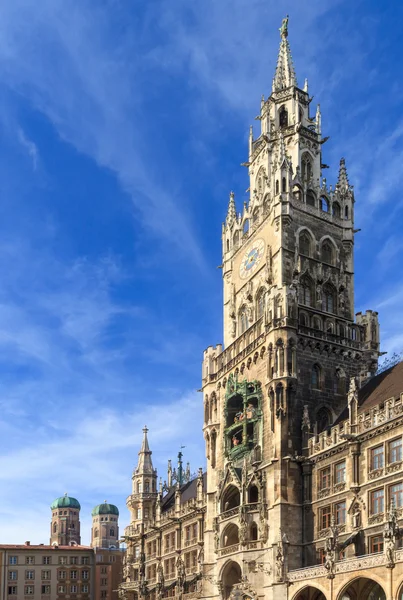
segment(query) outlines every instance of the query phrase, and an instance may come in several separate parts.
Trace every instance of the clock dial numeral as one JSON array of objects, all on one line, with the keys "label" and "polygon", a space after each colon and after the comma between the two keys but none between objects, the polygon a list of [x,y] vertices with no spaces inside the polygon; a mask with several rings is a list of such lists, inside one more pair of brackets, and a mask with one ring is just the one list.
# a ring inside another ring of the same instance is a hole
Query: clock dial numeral
[{"label": "clock dial numeral", "polygon": [[240,267],[240,276],[243,280],[248,277],[255,272],[261,261],[264,255],[265,243],[263,239],[257,239],[246,251],[242,259]]}]

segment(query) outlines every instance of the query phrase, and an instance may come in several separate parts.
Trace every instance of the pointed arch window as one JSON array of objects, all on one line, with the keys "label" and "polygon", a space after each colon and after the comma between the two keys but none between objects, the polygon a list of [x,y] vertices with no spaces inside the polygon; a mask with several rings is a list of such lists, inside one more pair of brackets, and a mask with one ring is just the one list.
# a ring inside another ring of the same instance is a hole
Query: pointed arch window
[{"label": "pointed arch window", "polygon": [[341,216],[341,208],[339,203],[337,202],[333,202],[332,208],[332,212],[333,216],[340,218]]},{"label": "pointed arch window", "polygon": [[320,207],[321,211],[328,213],[329,211],[329,203],[326,197],[324,196],[323,195],[320,199]]},{"label": "pointed arch window", "polygon": [[247,313],[246,308],[247,307],[243,306],[240,311],[239,316],[239,329],[241,334],[245,332],[248,328],[249,326]]},{"label": "pointed arch window", "polygon": [[275,191],[276,195],[279,194],[279,182],[280,181],[276,180],[275,187]]},{"label": "pointed arch window", "polygon": [[329,427],[331,423],[331,416],[330,412],[327,408],[323,407],[318,410],[316,418],[318,433],[323,431]]},{"label": "pointed arch window", "polygon": [[310,206],[315,207],[316,205],[316,197],[313,191],[312,190],[308,190],[306,196],[306,204]]},{"label": "pointed arch window", "polygon": [[54,523],[53,528],[53,533],[57,533],[57,523]]},{"label": "pointed arch window", "polygon": [[287,190],[286,179],[284,176],[282,179],[282,192],[286,192]]},{"label": "pointed arch window", "polygon": [[[300,325],[305,326],[307,326],[308,322],[307,321],[307,315],[306,317],[305,313],[300,313],[299,317],[299,321]],[[301,300],[300,301],[301,303]]]},{"label": "pointed arch window", "polygon": [[305,277],[301,281],[299,288],[299,302],[307,306],[311,306],[312,304],[313,293],[312,292],[312,283],[309,278]]},{"label": "pointed arch window", "polygon": [[288,125],[288,112],[285,106],[282,106],[279,111],[279,122],[280,128],[286,128]]},{"label": "pointed arch window", "polygon": [[115,532],[114,528],[110,528],[110,536],[114,537],[115,536]]},{"label": "pointed arch window", "polygon": [[345,219],[348,220],[349,218],[349,210],[348,206],[345,206]]},{"label": "pointed arch window", "polygon": [[145,480],[144,489],[145,493],[149,493],[150,489],[150,485],[148,479],[146,482]]},{"label": "pointed arch window", "polygon": [[293,192],[294,198],[300,201],[302,200],[302,193],[301,188],[299,185],[295,184],[293,187]]},{"label": "pointed arch window", "polygon": [[244,222],[243,228],[243,232],[244,234],[248,233],[249,229],[249,221],[247,218]]},{"label": "pointed arch window", "polygon": [[325,286],[324,286],[323,290],[322,305],[322,310],[326,312],[333,313],[335,312],[335,293],[333,287],[329,285]]},{"label": "pointed arch window", "polygon": [[238,247],[239,243],[239,230],[235,231],[233,238],[233,247],[236,248]]},{"label": "pointed arch window", "polygon": [[142,493],[142,486],[141,482],[138,482],[137,485],[137,493]]},{"label": "pointed arch window", "polygon": [[306,256],[311,256],[311,239],[310,235],[306,232],[302,232],[300,235],[299,240],[299,246],[300,254],[302,254]]},{"label": "pointed arch window", "polygon": [[302,157],[301,166],[301,171],[302,179],[305,181],[309,181],[312,177],[313,171],[312,166],[312,162],[308,154],[306,154]]},{"label": "pointed arch window", "polygon": [[333,248],[332,244],[328,241],[326,241],[322,243],[321,254],[322,261],[327,263],[329,264],[333,264]]},{"label": "pointed arch window", "polygon": [[311,376],[311,387],[315,389],[320,389],[320,381],[321,373],[319,365],[315,365],[312,367]]}]

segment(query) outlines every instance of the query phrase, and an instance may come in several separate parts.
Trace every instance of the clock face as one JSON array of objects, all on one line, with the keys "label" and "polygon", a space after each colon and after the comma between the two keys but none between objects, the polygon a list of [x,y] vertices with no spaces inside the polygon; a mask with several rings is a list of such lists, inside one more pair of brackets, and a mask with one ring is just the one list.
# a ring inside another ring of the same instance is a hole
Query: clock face
[{"label": "clock face", "polygon": [[255,272],[262,260],[264,255],[265,243],[263,239],[256,239],[253,243],[246,251],[242,259],[240,267],[240,278],[245,279]]}]

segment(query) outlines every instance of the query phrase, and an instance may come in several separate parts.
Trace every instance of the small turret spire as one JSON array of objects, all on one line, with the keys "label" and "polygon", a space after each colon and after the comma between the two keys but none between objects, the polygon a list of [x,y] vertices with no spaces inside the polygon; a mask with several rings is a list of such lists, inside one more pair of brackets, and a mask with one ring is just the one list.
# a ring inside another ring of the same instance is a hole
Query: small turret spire
[{"label": "small turret spire", "polygon": [[345,159],[341,157],[340,163],[338,179],[337,183],[337,187],[341,190],[346,190],[349,188],[349,184],[348,177],[345,164]]},{"label": "small turret spire", "polygon": [[280,31],[281,39],[276,69],[274,78],[272,91],[274,92],[293,86],[297,86],[297,82],[294,68],[291,53],[290,46],[288,42],[288,15],[283,19]]},{"label": "small turret spire", "polygon": [[148,473],[153,474],[153,467],[151,457],[152,452],[150,450],[147,435],[149,429],[145,426],[143,429],[143,437],[141,449],[140,448],[138,462],[136,470],[136,474],[144,473]]},{"label": "small turret spire", "polygon": [[229,202],[226,220],[227,225],[231,225],[235,220],[236,216],[235,196],[233,191],[230,192]]}]

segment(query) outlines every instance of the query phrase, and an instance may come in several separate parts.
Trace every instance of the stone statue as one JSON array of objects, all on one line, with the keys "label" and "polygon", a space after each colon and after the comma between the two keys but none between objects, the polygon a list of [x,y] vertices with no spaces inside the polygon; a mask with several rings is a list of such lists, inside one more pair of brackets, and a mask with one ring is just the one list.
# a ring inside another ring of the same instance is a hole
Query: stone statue
[{"label": "stone statue", "polygon": [[162,588],[164,585],[164,572],[163,567],[161,562],[159,562],[157,567],[156,578],[157,584],[159,584]]},{"label": "stone statue", "polygon": [[356,505],[352,516],[353,528],[359,528],[361,524],[361,513],[360,509],[358,505]]},{"label": "stone statue", "polygon": [[283,38],[287,38],[288,36],[288,23],[289,17],[287,14],[286,16],[282,21],[282,23],[280,29],[279,29],[281,37]]},{"label": "stone statue", "polygon": [[205,547],[201,546],[199,551],[197,560],[200,567],[201,568],[204,563],[204,548]]},{"label": "stone statue", "polygon": [[276,557],[276,577],[278,581],[282,581],[283,579],[284,565],[284,555],[283,551],[282,544],[280,541],[277,546]]},{"label": "stone statue", "polygon": [[216,531],[214,535],[215,553],[218,553],[220,543],[220,539],[218,531]]}]

